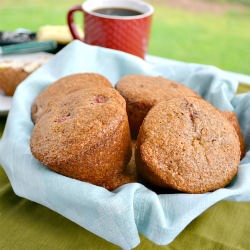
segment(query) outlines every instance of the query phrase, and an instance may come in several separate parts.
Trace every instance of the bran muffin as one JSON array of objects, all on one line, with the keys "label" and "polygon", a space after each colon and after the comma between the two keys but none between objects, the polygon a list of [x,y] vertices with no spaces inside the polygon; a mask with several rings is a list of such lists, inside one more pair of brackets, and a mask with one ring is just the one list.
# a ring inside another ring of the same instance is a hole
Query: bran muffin
[{"label": "bran muffin", "polygon": [[115,89],[107,87],[97,87],[81,89],[65,94],[64,98],[59,99],[54,104],[54,108],[43,114],[37,121],[33,130],[30,143],[32,153],[36,159],[49,168],[63,175],[104,187],[110,190],[112,190],[123,184],[134,181],[130,174],[126,174],[126,168],[131,156],[131,141],[125,101]]},{"label": "bran muffin", "polygon": [[66,95],[72,92],[76,91],[80,89],[94,87],[112,87],[111,83],[103,76],[99,74],[93,73],[79,73],[64,77],[60,79],[51,85],[48,86],[41,94],[37,96],[32,106],[32,119],[34,123],[45,113],[49,111],[49,110],[53,108],[55,103]]},{"label": "bran muffin", "polygon": [[174,97],[187,96],[199,96],[189,88],[181,84],[171,80],[166,79],[162,77],[157,77],[138,75],[128,75],[119,80],[116,86],[116,88],[125,99],[126,100],[129,123],[132,137],[135,138],[137,137],[139,130],[144,118],[148,112],[154,105],[160,101],[170,99]]},{"label": "bran muffin", "polygon": [[16,88],[24,79],[28,77],[29,73],[24,70],[20,68],[10,68],[12,67],[4,68],[0,66],[0,89],[2,89],[6,96],[13,96],[14,92],[15,92]]},{"label": "bran muffin", "polygon": [[235,113],[234,112],[226,111],[227,112],[222,112],[222,113],[232,125],[234,127],[239,138],[240,143],[241,155],[241,159],[245,156],[246,152],[246,146],[243,135],[241,131],[239,122]]},{"label": "bran muffin", "polygon": [[6,59],[5,56],[2,60],[0,57],[0,87],[7,96],[13,96],[14,93],[18,85],[37,69],[45,63],[51,58],[51,54],[48,54],[44,55],[36,55],[31,58],[19,58],[14,59],[10,57],[11,58]]},{"label": "bran muffin", "polygon": [[140,129],[136,149],[136,163],[139,175],[152,185],[163,188],[168,188],[190,193],[202,193],[215,190],[223,187],[227,185],[237,173],[240,157],[240,149],[239,140],[235,130],[225,117],[213,106],[200,98],[186,97],[184,98],[173,98],[167,101],[163,101],[154,106],[149,112],[144,121]]}]

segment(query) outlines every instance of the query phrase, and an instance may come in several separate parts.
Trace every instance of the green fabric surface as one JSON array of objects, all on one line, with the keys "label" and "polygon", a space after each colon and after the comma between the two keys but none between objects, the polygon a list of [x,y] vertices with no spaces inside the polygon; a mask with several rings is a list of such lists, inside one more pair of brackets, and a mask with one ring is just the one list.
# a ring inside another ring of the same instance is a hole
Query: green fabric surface
[{"label": "green fabric surface", "polygon": [[[0,250],[44,250],[67,250],[72,249],[76,250],[81,249],[93,250],[120,249],[115,246],[75,224],[67,219],[43,206],[19,197],[15,195],[12,189],[7,177],[2,168],[0,168]],[[190,250],[246,250],[250,249],[250,202],[236,202],[222,201],[210,208],[195,220],[170,244],[166,246],[158,246],[141,236],[141,244],[135,249],[139,249]],[[0,117],[0,137],[3,130],[6,118]],[[250,86],[245,85],[241,85],[238,92],[245,92],[250,90]]]},{"label": "green fabric surface", "polygon": [[[54,212],[40,205],[17,196],[13,192],[11,186],[3,170],[0,168],[0,249],[12,250],[55,249],[53,250],[84,249],[98,249],[102,250],[111,249],[120,249],[109,243]],[[191,223],[176,239],[173,243],[167,246],[158,246],[141,236],[141,244],[135,249],[164,249],[168,250],[177,249],[211,249],[229,250],[250,249],[250,203],[242,203],[223,201],[212,207]]]}]

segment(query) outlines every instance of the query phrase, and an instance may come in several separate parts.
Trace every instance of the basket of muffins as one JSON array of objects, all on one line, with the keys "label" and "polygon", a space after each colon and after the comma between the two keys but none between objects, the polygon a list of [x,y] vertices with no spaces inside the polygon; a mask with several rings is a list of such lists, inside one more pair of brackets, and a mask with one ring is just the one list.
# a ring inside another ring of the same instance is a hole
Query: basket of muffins
[{"label": "basket of muffins", "polygon": [[39,94],[33,102],[31,114],[34,125],[30,141],[31,152],[43,165],[56,172],[65,176],[113,190],[124,184],[135,182],[139,182],[153,190],[161,192],[205,193],[227,186],[237,174],[239,164],[246,151],[244,140],[236,114],[232,112],[222,112],[201,97],[191,89],[180,83],[165,78],[140,75],[127,75],[120,79],[114,89],[108,79],[101,75],[94,73],[79,73],[64,77],[53,83]]}]

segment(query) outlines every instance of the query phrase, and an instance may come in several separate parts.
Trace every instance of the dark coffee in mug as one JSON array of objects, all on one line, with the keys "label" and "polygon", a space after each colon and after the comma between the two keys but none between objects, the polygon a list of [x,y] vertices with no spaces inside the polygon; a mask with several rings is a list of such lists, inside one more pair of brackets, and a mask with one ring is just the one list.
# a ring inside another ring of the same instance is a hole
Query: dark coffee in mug
[{"label": "dark coffee in mug", "polygon": [[95,13],[106,15],[115,16],[135,16],[143,14],[143,13],[140,12],[132,9],[121,8],[117,8],[113,7],[115,8],[102,8],[94,10],[92,11]]}]

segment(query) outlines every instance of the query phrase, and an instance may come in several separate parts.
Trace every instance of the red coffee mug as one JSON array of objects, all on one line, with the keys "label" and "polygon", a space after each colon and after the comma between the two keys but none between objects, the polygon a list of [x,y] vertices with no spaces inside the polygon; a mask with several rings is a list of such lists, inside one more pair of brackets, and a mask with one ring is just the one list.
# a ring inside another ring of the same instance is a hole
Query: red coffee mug
[{"label": "red coffee mug", "polygon": [[[70,9],[67,16],[68,25],[74,39],[78,39],[85,42],[85,43],[123,51],[144,58],[147,49],[150,31],[152,15],[154,10],[151,5],[140,0],[106,0],[98,1],[88,0],[81,5],[74,6]],[[84,13],[84,32],[85,34],[84,39],[79,36],[74,21],[74,12],[79,11]]]}]

